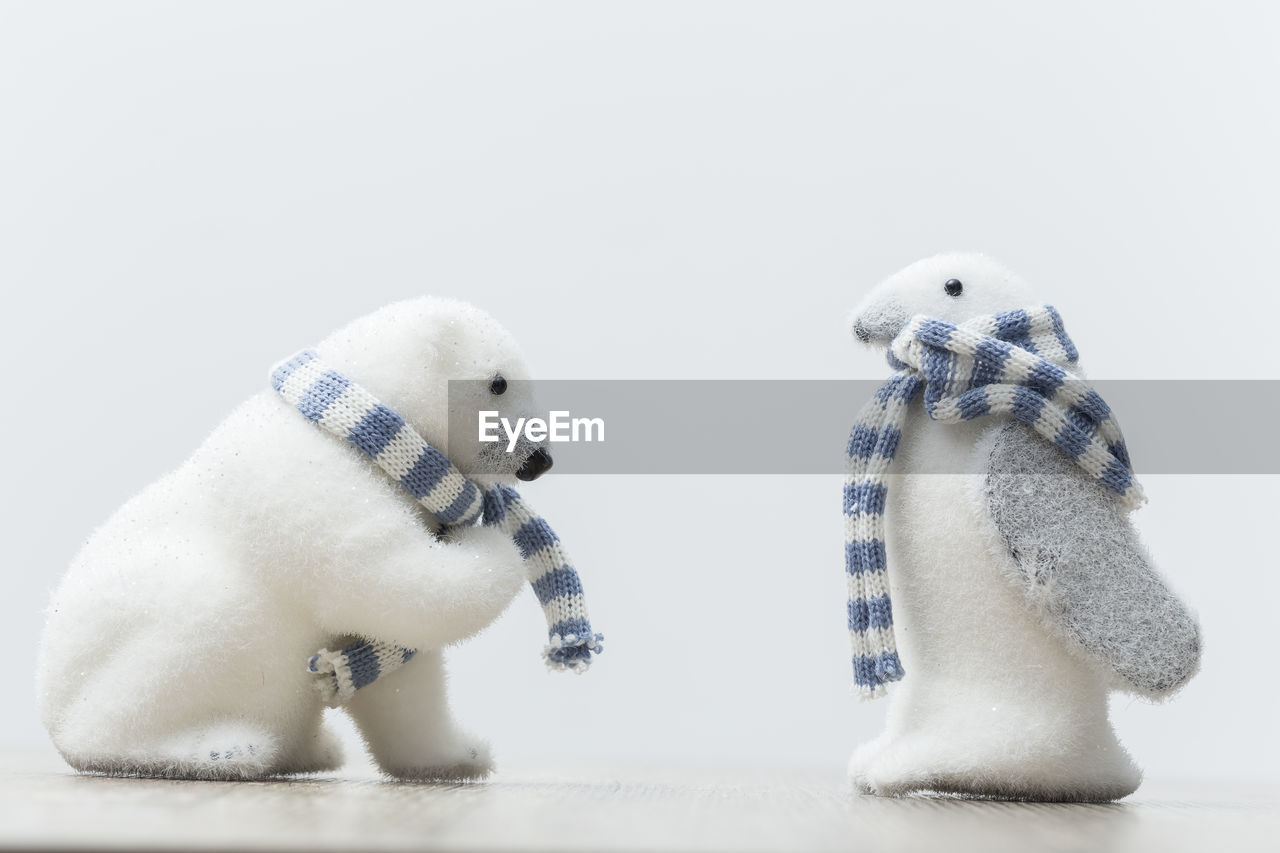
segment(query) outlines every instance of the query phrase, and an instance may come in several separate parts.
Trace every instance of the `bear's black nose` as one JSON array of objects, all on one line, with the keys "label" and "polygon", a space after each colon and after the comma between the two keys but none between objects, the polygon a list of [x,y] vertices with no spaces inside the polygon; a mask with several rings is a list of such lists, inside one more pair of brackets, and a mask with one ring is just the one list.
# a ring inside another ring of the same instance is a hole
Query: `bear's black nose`
[{"label": "bear's black nose", "polygon": [[523,481],[533,481],[550,469],[554,463],[551,456],[544,448],[537,448],[524,462],[516,474],[517,478]]}]

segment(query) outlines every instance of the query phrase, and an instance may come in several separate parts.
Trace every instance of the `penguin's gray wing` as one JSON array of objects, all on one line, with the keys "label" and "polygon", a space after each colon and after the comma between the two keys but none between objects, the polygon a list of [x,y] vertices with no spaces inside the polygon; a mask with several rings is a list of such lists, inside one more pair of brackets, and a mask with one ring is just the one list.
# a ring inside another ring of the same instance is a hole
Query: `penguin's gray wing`
[{"label": "penguin's gray wing", "polygon": [[1047,625],[1090,657],[1107,667],[1119,679],[1115,687],[1156,698],[1180,688],[1198,670],[1201,644],[1198,621],[1158,573],[1119,502],[1060,451],[1020,422],[1012,422],[996,428],[986,467],[982,493],[997,530],[1012,559],[1014,578]]}]

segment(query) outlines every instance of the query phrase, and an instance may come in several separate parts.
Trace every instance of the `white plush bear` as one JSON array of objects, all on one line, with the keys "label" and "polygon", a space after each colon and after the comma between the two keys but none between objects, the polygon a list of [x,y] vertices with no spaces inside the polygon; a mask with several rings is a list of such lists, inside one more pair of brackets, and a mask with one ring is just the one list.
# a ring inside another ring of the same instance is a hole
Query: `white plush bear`
[{"label": "white plush bear", "polygon": [[[921,338],[950,344],[962,331],[980,335],[989,358],[1009,365],[990,396],[960,397],[955,421],[935,420],[924,407],[930,392],[916,393],[889,448],[865,455],[891,458],[886,476],[847,500],[846,514],[883,513],[886,534],[879,559],[884,560],[892,606],[888,620],[906,677],[891,689],[886,731],[854,752],[849,770],[856,786],[865,792],[891,796],[923,791],[1036,800],[1107,801],[1125,796],[1137,788],[1142,774],[1117,739],[1108,721],[1108,692],[1120,690],[1148,697],[1166,697],[1191,679],[1199,666],[1200,634],[1195,618],[1154,568],[1119,500],[1071,459],[1083,446],[1037,434],[1049,418],[1028,387],[1051,388],[1062,374],[1080,376],[1074,349],[1056,312],[1045,307],[1039,341],[1027,308],[1039,304],[1031,287],[1003,267],[981,255],[943,255],[915,263],[876,287],[853,316],[854,333],[865,343],[890,350],[901,365]],[[973,358],[955,357],[938,342],[919,365],[904,364],[905,371],[935,369],[961,390],[992,381]],[[867,609],[851,616],[851,628],[881,630],[888,607],[878,616]],[[1041,365],[1030,378],[1012,351],[1036,354],[1062,368]],[[1012,417],[991,402],[1000,395],[1041,412]],[[1128,482],[1127,461],[1114,482]],[[917,314],[937,320],[910,326]],[[949,400],[943,399],[935,413],[945,416]],[[878,494],[878,507],[861,496]]]},{"label": "white plush bear", "polygon": [[[264,383],[264,390],[237,408],[186,462],[125,504],[85,544],[53,597],[40,654],[38,685],[41,718],[69,765],[82,771],[218,779],[248,779],[334,769],[343,762],[339,743],[322,725],[322,704],[305,664],[314,652],[342,635],[366,635],[419,651],[400,671],[359,691],[347,706],[379,766],[391,776],[414,779],[482,777],[491,767],[487,746],[458,727],[448,710],[440,648],[477,633],[497,617],[527,581],[522,559],[510,537],[493,527],[474,526],[437,538],[438,523],[401,487],[350,446],[319,430]],[[337,331],[316,347],[320,357],[390,405],[432,445],[445,449],[462,472],[481,484],[508,481],[533,453],[544,461],[522,477],[529,480],[545,466],[545,451],[529,445],[505,459],[506,471],[492,474],[493,455],[472,435],[448,436],[448,379],[521,379],[529,375],[511,336],[489,316],[461,302],[424,298],[391,305]],[[472,424],[479,409],[497,410],[512,418],[532,415],[532,402],[514,389],[500,397],[482,389],[450,402]]]}]

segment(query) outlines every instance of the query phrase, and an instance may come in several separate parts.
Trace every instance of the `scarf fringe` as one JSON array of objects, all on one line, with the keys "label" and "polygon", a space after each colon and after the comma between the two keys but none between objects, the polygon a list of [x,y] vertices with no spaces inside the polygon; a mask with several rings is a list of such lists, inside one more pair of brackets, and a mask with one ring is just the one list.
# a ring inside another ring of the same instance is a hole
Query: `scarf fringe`
[{"label": "scarf fringe", "polygon": [[314,683],[323,703],[329,707],[338,707],[350,700],[356,691],[406,663],[416,654],[416,650],[408,649],[377,640],[356,640],[335,651],[322,648],[308,659],[307,671],[316,676]]},{"label": "scarf fringe", "polygon": [[586,672],[592,663],[592,655],[603,652],[603,635],[596,633],[589,636],[551,634],[548,646],[543,651],[544,662],[550,671],[572,671],[579,674]]}]

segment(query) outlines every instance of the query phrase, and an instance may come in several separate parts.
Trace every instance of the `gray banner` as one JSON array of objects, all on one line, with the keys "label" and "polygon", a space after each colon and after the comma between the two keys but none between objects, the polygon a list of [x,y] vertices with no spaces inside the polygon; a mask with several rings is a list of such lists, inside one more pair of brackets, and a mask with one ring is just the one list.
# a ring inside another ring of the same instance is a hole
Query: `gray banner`
[{"label": "gray banner", "polygon": [[[518,415],[550,420],[550,412],[560,412],[561,433],[571,435],[573,418],[603,420],[603,441],[595,440],[599,430],[579,422],[578,441],[549,441],[546,446],[555,459],[553,474],[838,474],[844,471],[844,447],[858,412],[879,386],[880,381],[798,380],[563,380],[510,383],[511,391],[502,397],[489,397],[486,383],[450,382],[450,436],[479,434],[478,419],[460,401],[487,399],[513,423]],[[1277,426],[1280,422],[1280,380],[1100,380],[1093,385],[1119,419],[1137,474],[1280,474]],[[505,402],[526,398],[531,393],[536,402],[534,411],[507,412]],[[506,434],[499,423],[490,430],[506,448]],[[937,473],[958,473],[965,462],[957,459],[955,468]]]}]

